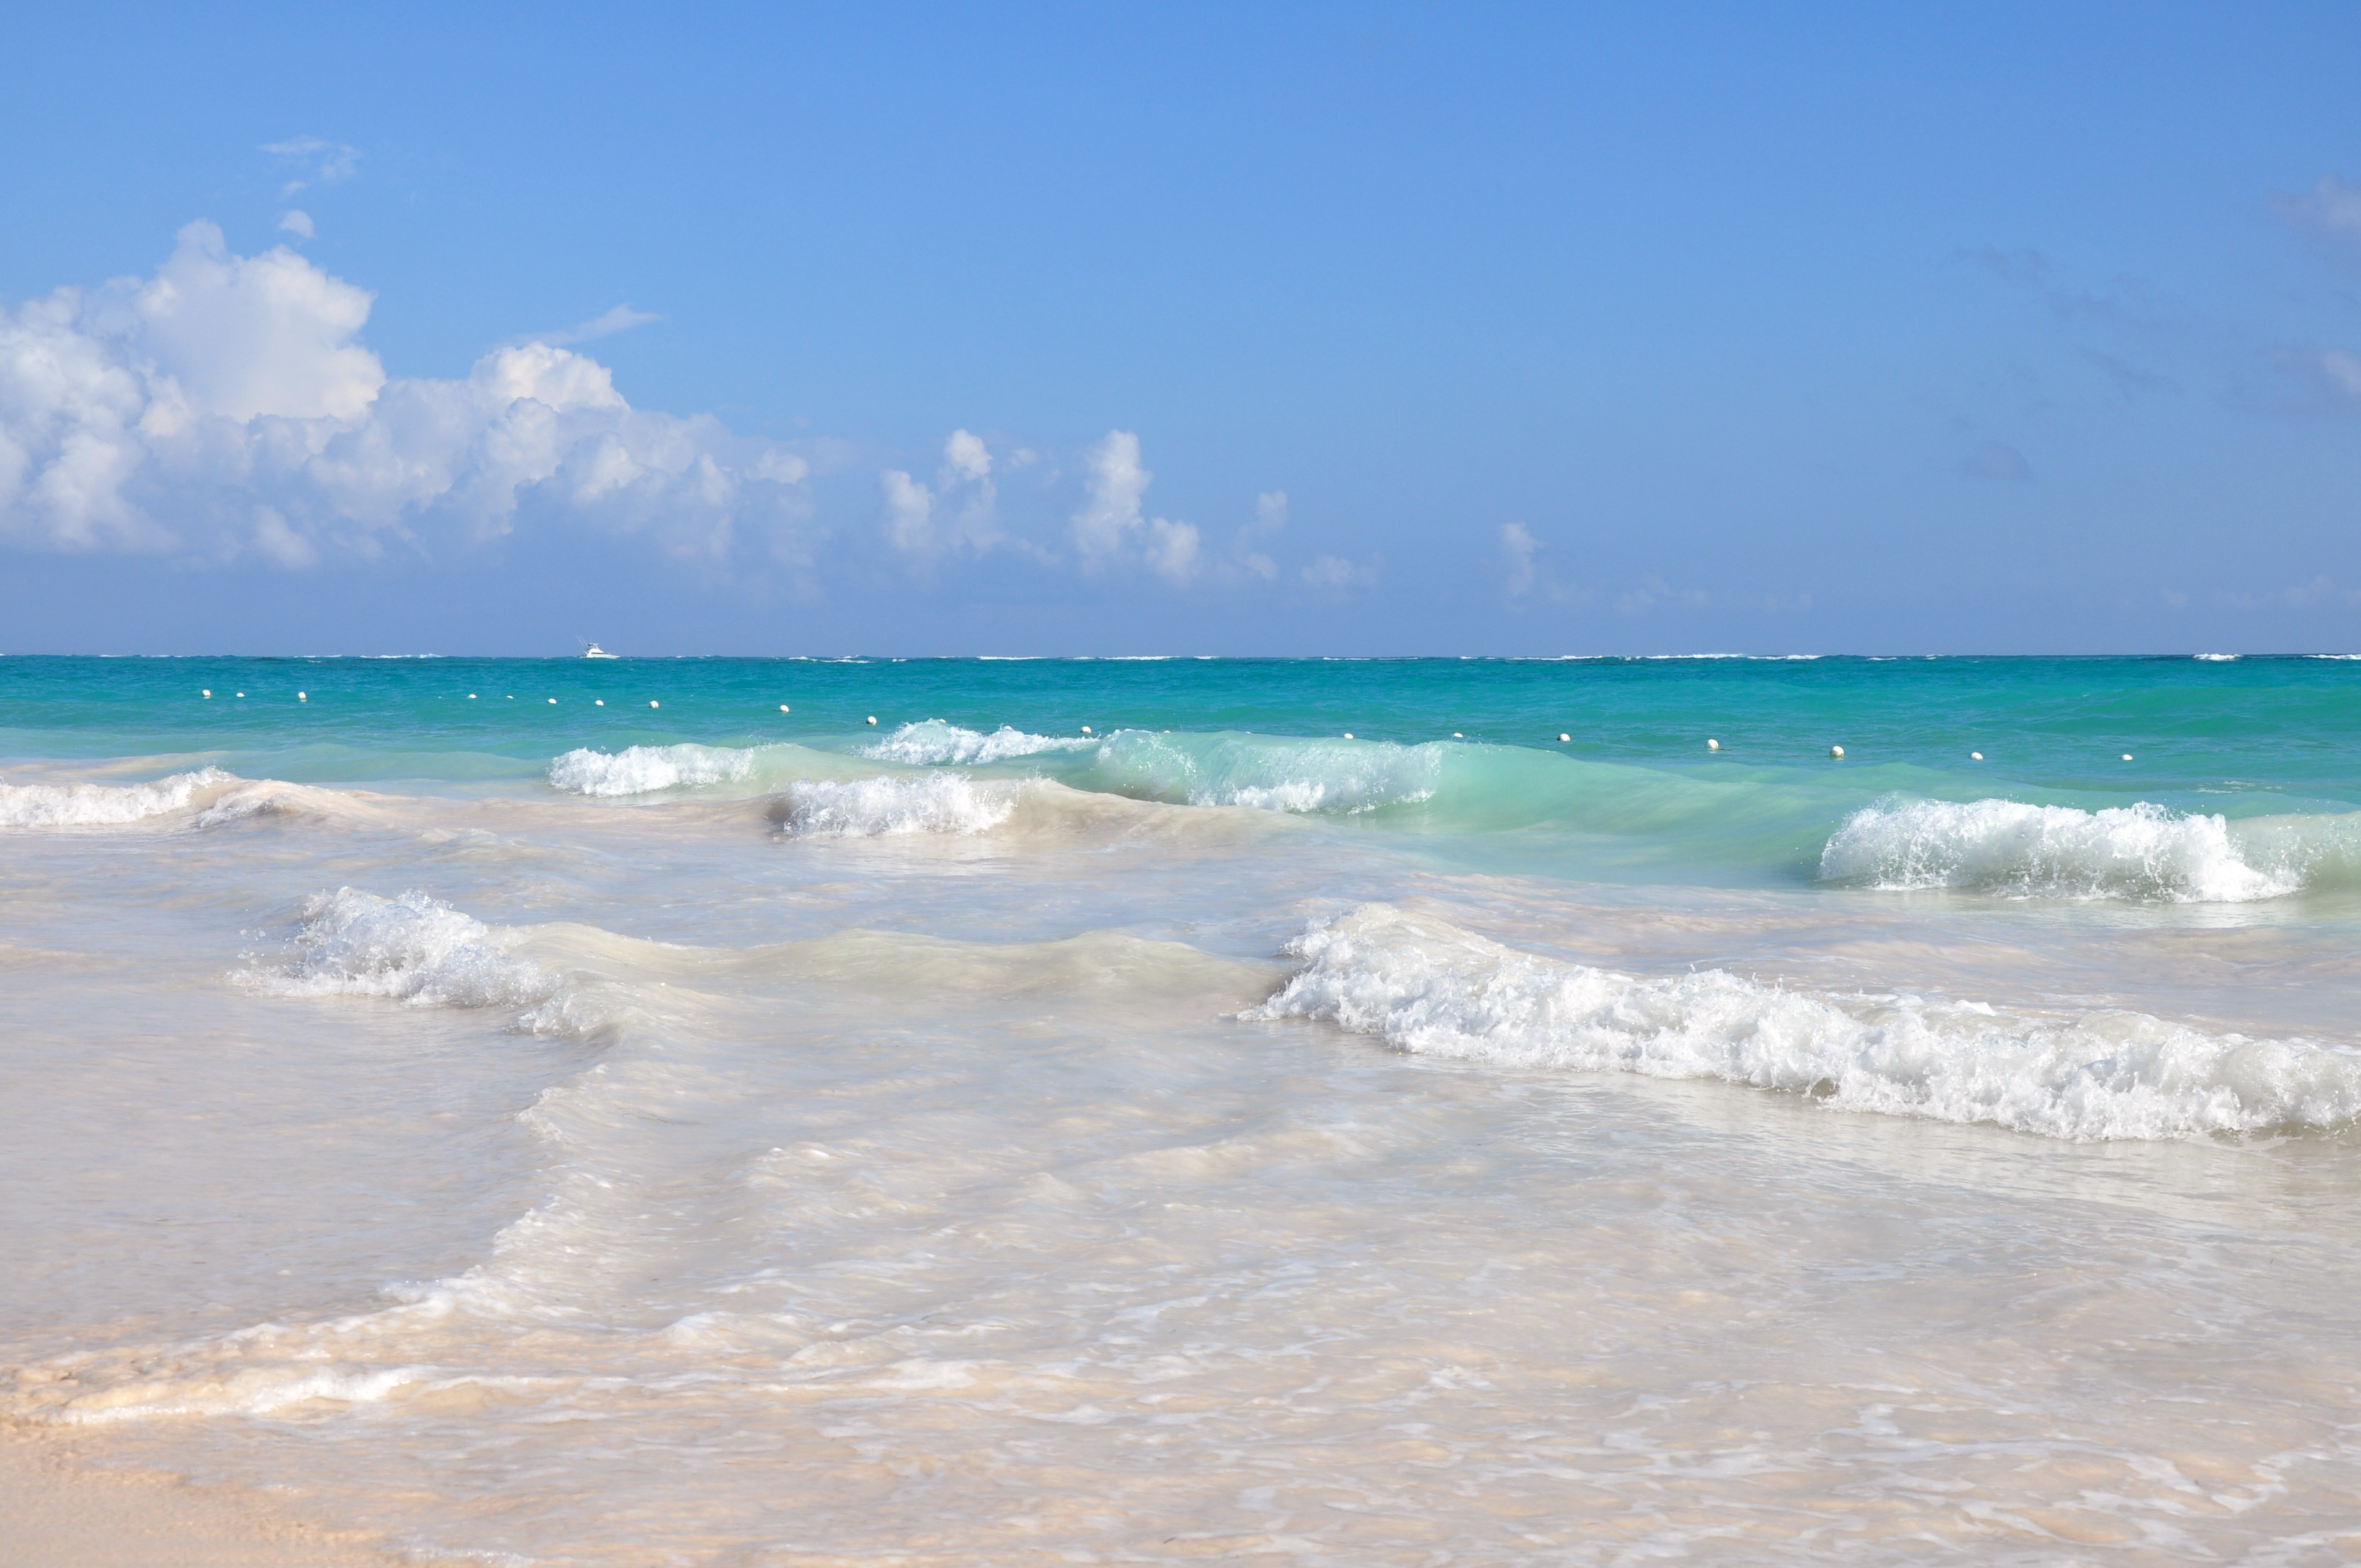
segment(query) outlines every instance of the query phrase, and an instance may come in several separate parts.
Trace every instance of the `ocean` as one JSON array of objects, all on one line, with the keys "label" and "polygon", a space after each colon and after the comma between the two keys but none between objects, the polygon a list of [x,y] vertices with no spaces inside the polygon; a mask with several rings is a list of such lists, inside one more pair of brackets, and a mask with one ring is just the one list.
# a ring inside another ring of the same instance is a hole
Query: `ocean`
[{"label": "ocean", "polygon": [[92,659],[7,656],[0,680],[0,1411],[97,1456],[260,1492],[428,1561],[565,1565],[1126,1563],[2350,1563],[2361,1543],[2361,661],[2334,658],[1331,660]]}]

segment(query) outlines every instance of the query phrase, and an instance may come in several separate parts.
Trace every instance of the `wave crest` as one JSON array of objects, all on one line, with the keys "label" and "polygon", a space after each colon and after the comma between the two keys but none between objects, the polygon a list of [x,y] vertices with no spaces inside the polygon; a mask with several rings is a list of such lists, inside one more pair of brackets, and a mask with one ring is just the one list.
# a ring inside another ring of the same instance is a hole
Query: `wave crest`
[{"label": "wave crest", "polygon": [[1198,806],[1236,806],[1279,812],[1354,814],[1430,799],[1439,785],[1444,749],[1437,743],[1407,746],[1389,742],[1275,739],[1244,735],[1170,736],[1142,730],[1126,730],[1110,737],[1095,761],[1094,776],[1116,792]]},{"label": "wave crest", "polygon": [[2347,1124],[2361,1116],[2361,1055],[2315,1042],[2212,1035],[2143,1014],[2112,1011],[2070,1017],[2010,1016],[1975,1004],[1895,998],[1817,998],[1717,970],[1645,979],[1522,953],[1446,924],[1373,904],[1312,927],[1290,948],[1307,966],[1246,1019],[1316,1018],[1377,1036],[1404,1052],[1537,1067],[1628,1071],[1662,1078],[1714,1080],[1812,1095],[1843,1109],[1980,1123],[2075,1140],[2176,1137]]},{"label": "wave crest", "polygon": [[1005,725],[988,734],[931,718],[902,726],[890,735],[862,749],[862,754],[872,759],[910,765],[979,765],[1044,753],[1091,751],[1103,743],[1091,737],[1049,737],[1028,733]]},{"label": "wave crest", "polygon": [[275,963],[254,960],[236,978],[251,989],[271,995],[300,997],[350,995],[381,997],[417,1006],[532,1007],[551,1001],[557,981],[537,966],[509,955],[510,938],[423,893],[412,892],[391,899],[347,887],[313,896],[303,905],[292,952]]},{"label": "wave crest", "polygon": [[123,785],[80,783],[51,784],[0,785],[0,828],[42,828],[124,826],[190,807],[203,793],[222,791],[243,782],[235,775],[211,766],[197,771],[173,774],[150,783]]},{"label": "wave crest", "polygon": [[615,754],[582,747],[552,760],[547,773],[549,784],[563,791],[595,797],[631,795],[675,788],[741,782],[752,774],[756,753],[752,750],[685,743],[664,746],[633,746]]},{"label": "wave crest", "polygon": [[884,776],[853,780],[798,780],[791,785],[771,814],[787,835],[799,838],[864,838],[917,833],[976,834],[1003,825],[1015,810],[1018,786],[983,784],[958,773],[930,773],[914,776]]},{"label": "wave crest", "polygon": [[1828,883],[1890,890],[1954,888],[2028,897],[2104,898],[2169,902],[2246,902],[2281,896],[2305,885],[2308,855],[2281,853],[2268,870],[2250,862],[2223,816],[2187,816],[2150,803],[2097,811],[1986,799],[1969,803],[1888,800],[1862,808],[1846,820],[1823,848],[1819,876]]}]

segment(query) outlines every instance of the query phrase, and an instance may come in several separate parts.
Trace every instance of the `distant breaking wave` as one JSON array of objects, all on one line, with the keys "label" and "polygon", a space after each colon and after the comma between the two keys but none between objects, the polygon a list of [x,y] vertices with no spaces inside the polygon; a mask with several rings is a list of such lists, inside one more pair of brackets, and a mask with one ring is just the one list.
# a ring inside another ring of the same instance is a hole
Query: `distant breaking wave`
[{"label": "distant breaking wave", "polygon": [[2279,817],[2232,824],[2220,816],[2183,815],[2149,803],[2093,812],[1993,799],[1966,803],[1888,799],[1852,814],[1828,840],[1821,856],[1820,877],[1829,883],[1892,890],[1953,888],[2015,896],[2177,902],[2248,902],[2287,895],[2349,867],[2360,835],[2354,817]]},{"label": "distant breaking wave", "polygon": [[1812,1096],[1838,1108],[1997,1125],[2071,1140],[2148,1139],[2348,1124],[2361,1115],[2361,1055],[2319,1042],[2215,1036],[2135,1012],[2107,1011],[2071,1016],[2009,1015],[1978,1004],[1896,997],[1815,997],[1717,970],[1647,979],[1522,953],[1443,922],[1370,904],[1334,921],[1316,923],[1290,948],[1307,967],[1245,1019],[1326,1019],[1408,1052],[1523,1067],[1626,1071],[1667,1079],[1710,1079]]}]

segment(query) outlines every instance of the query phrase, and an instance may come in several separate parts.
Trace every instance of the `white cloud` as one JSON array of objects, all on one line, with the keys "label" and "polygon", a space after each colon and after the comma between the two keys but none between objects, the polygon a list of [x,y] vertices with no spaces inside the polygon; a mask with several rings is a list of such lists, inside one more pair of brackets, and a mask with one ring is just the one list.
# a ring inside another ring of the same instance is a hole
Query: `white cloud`
[{"label": "white cloud", "polygon": [[1535,554],[1543,546],[1521,522],[1510,522],[1501,526],[1499,532],[1500,548],[1510,565],[1506,587],[1510,597],[1521,597],[1532,588],[1536,578]]},{"label": "white cloud", "polygon": [[1126,557],[1135,538],[1145,540],[1142,558],[1150,568],[1177,585],[1186,584],[1197,573],[1201,534],[1192,523],[1143,517],[1142,500],[1155,476],[1141,465],[1139,438],[1134,432],[1114,431],[1084,455],[1085,504],[1071,518],[1071,534],[1087,569],[1097,570]]},{"label": "white cloud", "polygon": [[[884,470],[880,477],[885,499],[884,531],[888,545],[911,557],[930,557],[942,551],[963,550],[980,554],[1005,541],[996,527],[996,490],[990,477],[994,461],[984,440],[961,428],[945,440],[944,460],[932,488],[901,470]],[[930,564],[921,559],[913,565],[923,575]]]},{"label": "white cloud", "polygon": [[283,214],[278,226],[280,231],[292,234],[302,239],[315,238],[315,227],[313,220],[307,213],[297,208]]},{"label": "white cloud", "polygon": [[903,470],[886,470],[880,476],[884,494],[884,530],[888,543],[896,550],[914,554],[929,550],[934,546],[932,519],[935,499],[930,489]]},{"label": "white cloud", "polygon": [[1072,518],[1071,537],[1087,563],[1103,563],[1120,554],[1130,535],[1143,527],[1141,502],[1154,475],[1141,466],[1139,439],[1134,432],[1114,431],[1084,455],[1086,503]]},{"label": "white cloud", "polygon": [[315,137],[304,136],[262,146],[261,149],[291,166],[292,174],[280,192],[283,198],[313,185],[336,183],[356,174],[360,155],[357,148]]},{"label": "white cloud", "polygon": [[961,478],[972,481],[983,479],[991,473],[993,465],[989,451],[983,440],[962,428],[955,431],[945,442],[946,465]]},{"label": "white cloud", "polygon": [[728,554],[741,526],[768,531],[774,556],[808,512],[803,459],[772,444],[736,436],[714,420],[634,411],[596,361],[540,341],[496,350],[462,379],[388,378],[377,356],[356,341],[374,297],[282,247],[248,258],[229,254],[216,227],[191,224],[156,275],[86,291],[69,288],[0,313],[0,543],[59,551],[141,550],[222,560],[249,553],[287,566],[380,554],[387,540],[481,542],[511,532],[522,510],[606,532],[643,532],[677,555],[713,561]]},{"label": "white cloud", "polygon": [[1191,524],[1159,519],[1152,520],[1146,558],[1153,570],[1177,585],[1187,583],[1196,572],[1200,543],[1199,531]]},{"label": "white cloud", "polygon": [[664,319],[661,314],[638,311],[627,304],[619,304],[594,317],[561,331],[538,334],[531,340],[561,346],[593,340]]},{"label": "white cloud", "polygon": [[1347,559],[1332,554],[1323,554],[1302,568],[1301,574],[1303,582],[1314,587],[1337,592],[1355,587],[1373,585],[1378,577],[1376,565],[1358,565]]}]

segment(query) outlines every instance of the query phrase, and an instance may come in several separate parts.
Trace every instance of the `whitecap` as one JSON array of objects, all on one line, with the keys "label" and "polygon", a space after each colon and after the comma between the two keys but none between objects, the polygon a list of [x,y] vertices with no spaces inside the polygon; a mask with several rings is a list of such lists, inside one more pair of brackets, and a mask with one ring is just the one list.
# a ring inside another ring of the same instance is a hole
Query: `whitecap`
[{"label": "whitecap", "polygon": [[2023,896],[2178,902],[2246,902],[2284,895],[2304,885],[2303,867],[2293,861],[2266,871],[2244,859],[2223,816],[2183,815],[2151,803],[2092,811],[1989,798],[1968,803],[1889,798],[1856,812],[1829,838],[1821,856],[1820,878],[1831,883],[1891,890],[1946,887]]},{"label": "whitecap", "polygon": [[2012,1015],[1978,1004],[1896,997],[1817,997],[1716,970],[1646,979],[1520,952],[1444,923],[1375,904],[1311,927],[1290,948],[1307,966],[1246,1019],[1315,1018],[1376,1036],[1403,1052],[1532,1068],[1619,1070],[1668,1079],[1707,1079],[1810,1095],[1838,1108],[1997,1125],[2068,1139],[2147,1139],[2347,1124],[2361,1115],[2361,1054],[2317,1042],[2217,1036],[2134,1012],[2100,1012],[2070,1016]]},{"label": "whitecap", "polygon": [[483,923],[419,892],[390,899],[346,887],[306,900],[291,952],[272,960],[249,955],[248,967],[236,977],[241,984],[265,994],[295,997],[346,995],[381,997],[417,1006],[530,1007],[551,1001],[556,980],[537,966],[509,955],[515,933],[496,933]]},{"label": "whitecap", "polygon": [[189,807],[199,795],[241,783],[235,775],[211,766],[197,771],[173,774],[151,783],[120,785],[82,783],[12,785],[0,783],[0,828],[43,828],[126,826]]},{"label": "whitecap", "polygon": [[917,833],[972,834],[987,831],[1005,823],[1016,808],[1016,784],[983,784],[958,773],[929,773],[914,776],[884,776],[853,780],[800,780],[791,784],[771,814],[787,835],[798,838],[864,838]]},{"label": "whitecap", "polygon": [[862,751],[869,758],[908,765],[983,764],[1050,752],[1089,751],[1101,743],[1091,737],[1049,737],[1026,732],[1005,724],[989,735],[935,718],[906,724]]},{"label": "whitecap", "polygon": [[684,743],[665,746],[634,746],[614,754],[583,747],[561,755],[551,762],[546,777],[555,788],[583,795],[607,797],[645,794],[666,789],[744,781],[753,771],[756,752],[750,749],[722,748]]}]

